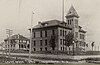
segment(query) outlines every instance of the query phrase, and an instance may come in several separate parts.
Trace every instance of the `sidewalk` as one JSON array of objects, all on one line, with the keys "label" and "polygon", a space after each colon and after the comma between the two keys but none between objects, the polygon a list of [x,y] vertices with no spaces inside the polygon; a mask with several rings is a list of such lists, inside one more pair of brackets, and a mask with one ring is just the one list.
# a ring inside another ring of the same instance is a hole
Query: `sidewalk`
[{"label": "sidewalk", "polygon": [[[31,57],[35,58],[33,57],[38,58],[49,58],[54,59],[52,58],[57,59],[74,59],[79,60],[87,58],[100,58],[100,55],[87,55],[75,56],[63,55],[59,55],[47,54],[31,54]],[[11,55],[22,56],[27,56],[28,58],[29,54],[27,53],[11,53]],[[0,52],[1,55],[3,53],[1,52]],[[6,53],[5,52],[5,54],[6,54]]]}]

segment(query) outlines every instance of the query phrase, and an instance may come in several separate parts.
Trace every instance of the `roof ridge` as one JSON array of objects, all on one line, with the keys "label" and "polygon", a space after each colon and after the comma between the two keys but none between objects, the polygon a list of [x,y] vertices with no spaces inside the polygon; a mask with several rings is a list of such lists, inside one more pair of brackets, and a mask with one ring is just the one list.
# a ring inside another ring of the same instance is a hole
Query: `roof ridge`
[{"label": "roof ridge", "polygon": [[[29,40],[30,39],[24,36],[19,34],[14,34],[16,35],[12,35],[11,38],[12,39],[24,39],[27,40],[25,39]],[[4,40],[7,40],[11,37],[9,37]],[[18,35],[19,35],[19,36],[18,37]]]},{"label": "roof ridge", "polygon": [[49,20],[41,22],[42,23],[48,22],[57,21],[61,21],[57,19],[51,19],[53,20]]}]

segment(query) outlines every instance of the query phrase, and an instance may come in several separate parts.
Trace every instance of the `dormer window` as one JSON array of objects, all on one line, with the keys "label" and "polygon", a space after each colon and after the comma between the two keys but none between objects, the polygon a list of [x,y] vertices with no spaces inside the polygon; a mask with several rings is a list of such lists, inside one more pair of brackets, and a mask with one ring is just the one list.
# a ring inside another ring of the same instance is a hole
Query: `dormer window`
[{"label": "dormer window", "polygon": [[49,25],[47,24],[46,22],[45,26]]},{"label": "dormer window", "polygon": [[68,13],[71,14],[71,12]]},{"label": "dormer window", "polygon": [[47,26],[49,24],[47,23],[42,23],[43,26]]}]

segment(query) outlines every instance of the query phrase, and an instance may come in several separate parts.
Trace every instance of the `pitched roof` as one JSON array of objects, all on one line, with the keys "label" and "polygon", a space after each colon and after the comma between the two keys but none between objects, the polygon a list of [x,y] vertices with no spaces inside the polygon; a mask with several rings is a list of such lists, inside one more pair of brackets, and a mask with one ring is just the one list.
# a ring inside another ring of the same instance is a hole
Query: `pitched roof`
[{"label": "pitched roof", "polygon": [[86,31],[81,28],[83,27],[79,26],[79,32],[86,33]]},{"label": "pitched roof", "polygon": [[73,6],[72,5],[68,12],[66,16],[67,17],[75,16],[75,17],[79,18],[79,16]]},{"label": "pitched roof", "polygon": [[56,25],[62,22],[58,20],[49,20],[51,21],[39,22],[42,23],[35,26],[34,27],[34,28],[46,26]]},{"label": "pitched roof", "polygon": [[37,28],[50,26],[58,25],[62,22],[58,20],[49,20],[51,21],[40,22],[35,26],[32,28]]},{"label": "pitched roof", "polygon": [[[55,20],[50,20],[48,21],[40,22],[39,21],[37,25],[32,28],[35,29],[45,28],[52,27],[57,27],[55,26],[59,27],[57,26],[62,27],[72,30],[72,27],[71,29],[68,25],[67,27],[67,22],[63,21]],[[29,30],[30,30],[30,29],[29,28]]]},{"label": "pitched roof", "polygon": [[85,33],[87,32],[82,29],[79,29],[79,32]]},{"label": "pitched roof", "polygon": [[[67,27],[67,22],[63,21],[55,20],[50,20],[48,21],[40,22],[39,21],[37,25],[33,27],[33,29],[37,29],[38,27],[38,29],[42,28],[53,27],[57,26],[62,27],[69,29],[73,29],[71,28],[68,26]],[[30,30],[30,29],[29,28],[29,30]]]},{"label": "pitched roof", "polygon": [[[12,36],[11,35],[10,39],[21,40],[29,40],[29,39],[19,34],[17,34]],[[7,40],[9,40],[9,38],[4,39]]]}]

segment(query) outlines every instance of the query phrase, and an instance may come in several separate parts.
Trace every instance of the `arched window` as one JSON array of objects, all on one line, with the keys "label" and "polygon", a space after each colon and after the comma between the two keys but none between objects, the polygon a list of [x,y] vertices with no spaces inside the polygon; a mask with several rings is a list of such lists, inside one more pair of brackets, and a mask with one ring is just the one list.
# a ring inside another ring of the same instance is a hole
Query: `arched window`
[{"label": "arched window", "polygon": [[30,48],[30,45],[28,43],[27,48]]},{"label": "arched window", "polygon": [[23,44],[22,43],[21,48],[23,48]]}]

